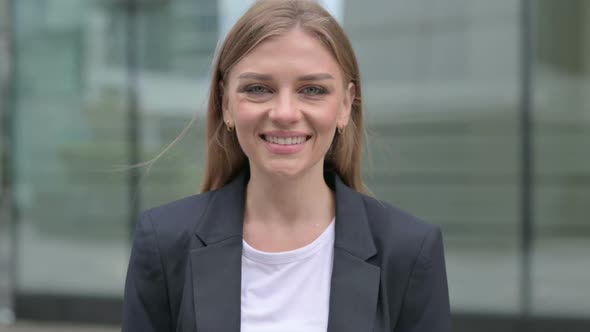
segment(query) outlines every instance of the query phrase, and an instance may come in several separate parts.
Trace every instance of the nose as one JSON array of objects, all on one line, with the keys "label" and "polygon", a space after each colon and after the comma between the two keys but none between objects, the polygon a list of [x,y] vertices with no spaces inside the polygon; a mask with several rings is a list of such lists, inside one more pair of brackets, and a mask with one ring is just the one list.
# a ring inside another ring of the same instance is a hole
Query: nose
[{"label": "nose", "polygon": [[300,111],[297,106],[297,96],[292,93],[284,90],[279,92],[276,101],[269,112],[269,116],[270,120],[276,123],[281,124],[291,124],[296,122],[300,120],[302,115]]}]

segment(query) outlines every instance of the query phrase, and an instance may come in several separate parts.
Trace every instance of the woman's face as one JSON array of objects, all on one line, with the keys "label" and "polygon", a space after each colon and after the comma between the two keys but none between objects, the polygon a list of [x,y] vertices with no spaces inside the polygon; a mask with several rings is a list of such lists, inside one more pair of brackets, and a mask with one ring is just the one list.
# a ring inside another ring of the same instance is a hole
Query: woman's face
[{"label": "woman's face", "polygon": [[315,38],[300,29],[296,28],[285,34],[265,41],[260,44],[236,64],[230,72],[226,82],[222,82],[223,94],[223,112],[224,120],[235,128],[239,143],[249,160],[252,171],[273,175],[296,177],[312,171],[322,172],[324,158],[332,142],[337,128],[344,128],[348,122],[351,110],[351,103],[354,98],[354,85],[344,81],[339,65],[328,50]]}]

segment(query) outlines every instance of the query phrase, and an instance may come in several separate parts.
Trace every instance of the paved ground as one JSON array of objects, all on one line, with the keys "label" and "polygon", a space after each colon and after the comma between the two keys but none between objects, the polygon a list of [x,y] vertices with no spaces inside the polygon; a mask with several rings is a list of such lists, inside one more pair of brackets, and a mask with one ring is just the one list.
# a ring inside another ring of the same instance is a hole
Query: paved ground
[{"label": "paved ground", "polygon": [[19,322],[19,323],[8,327],[0,325],[0,332],[115,332],[120,331],[120,327],[77,325],[66,325],[60,324]]}]

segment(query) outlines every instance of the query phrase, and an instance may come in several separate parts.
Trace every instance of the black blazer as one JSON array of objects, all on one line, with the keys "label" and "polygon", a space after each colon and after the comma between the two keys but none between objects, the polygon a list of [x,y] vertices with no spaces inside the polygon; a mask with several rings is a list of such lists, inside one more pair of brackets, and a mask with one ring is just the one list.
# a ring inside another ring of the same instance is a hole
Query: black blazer
[{"label": "black blazer", "polygon": [[[248,172],[242,172],[232,182],[220,189],[186,198],[146,211],[137,225],[125,286],[122,332],[156,332],[172,331],[195,332],[240,331],[242,234],[245,188],[248,178]],[[331,283],[328,332],[378,332],[385,331],[408,332],[450,332],[450,310],[442,240],[439,228],[421,222],[392,206],[356,192],[347,186],[334,174],[326,173],[326,180],[336,193],[336,220],[333,271]]]}]

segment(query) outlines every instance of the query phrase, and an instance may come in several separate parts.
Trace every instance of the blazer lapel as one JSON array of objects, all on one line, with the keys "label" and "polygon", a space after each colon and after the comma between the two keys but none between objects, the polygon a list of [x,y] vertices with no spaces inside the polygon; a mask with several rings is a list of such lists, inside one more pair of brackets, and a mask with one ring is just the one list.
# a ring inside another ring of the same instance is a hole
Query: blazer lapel
[{"label": "blazer lapel", "polygon": [[335,174],[333,184],[336,194],[336,216],[334,260],[331,284],[328,332],[372,331],[376,316],[378,293],[380,282],[380,268],[366,261],[377,253],[370,231],[363,201],[360,195],[342,183],[340,179]]},{"label": "blazer lapel", "polygon": [[241,319],[241,267],[242,245],[242,229],[244,205],[244,193],[247,175],[243,172],[235,180],[212,194],[211,201],[198,226],[195,230],[197,236],[205,246],[191,250],[190,255],[190,263],[192,275],[193,295],[196,324],[198,332],[219,331],[239,331]]},{"label": "blazer lapel", "polygon": [[[245,194],[244,192],[248,178],[248,171],[237,176],[235,180],[212,194],[211,202],[194,232],[204,245],[190,251],[190,263],[196,324],[198,332],[221,331],[239,331],[241,320],[241,262],[243,229],[242,231]],[[328,174],[326,180],[336,193],[336,220],[333,270],[331,284],[328,332],[371,331],[375,319],[380,277],[380,268],[366,261],[377,253],[373,242],[363,202],[360,195],[348,187],[334,174]]]}]

